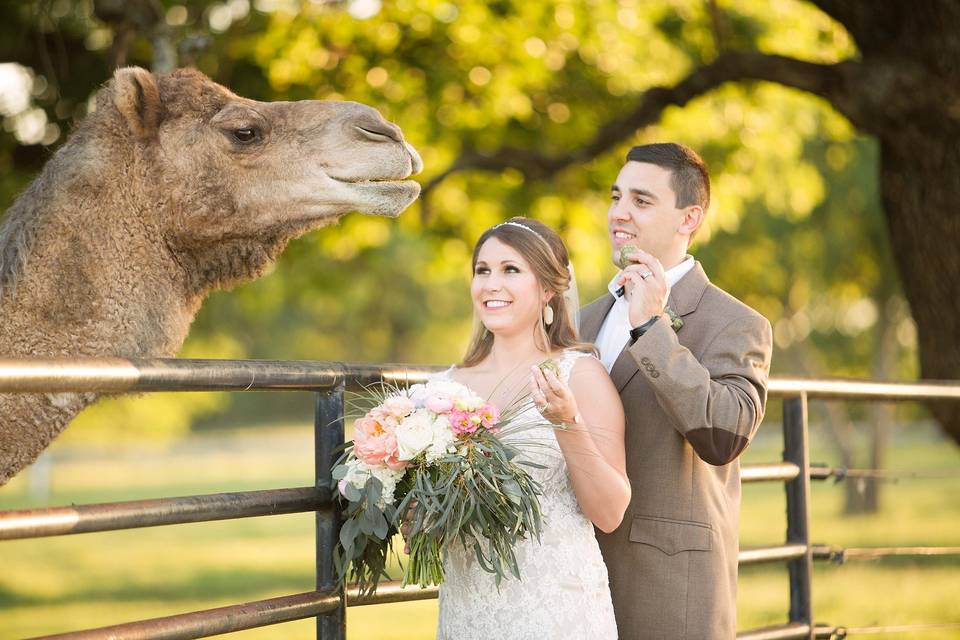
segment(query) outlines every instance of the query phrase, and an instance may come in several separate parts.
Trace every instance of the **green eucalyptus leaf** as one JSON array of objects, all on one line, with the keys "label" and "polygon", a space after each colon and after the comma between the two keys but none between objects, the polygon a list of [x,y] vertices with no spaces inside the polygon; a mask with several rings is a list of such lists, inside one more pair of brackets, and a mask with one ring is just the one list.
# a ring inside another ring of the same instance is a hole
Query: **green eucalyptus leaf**
[{"label": "green eucalyptus leaf", "polygon": [[351,502],[358,502],[362,499],[363,495],[360,490],[355,487],[352,483],[348,482],[344,484],[343,496]]}]

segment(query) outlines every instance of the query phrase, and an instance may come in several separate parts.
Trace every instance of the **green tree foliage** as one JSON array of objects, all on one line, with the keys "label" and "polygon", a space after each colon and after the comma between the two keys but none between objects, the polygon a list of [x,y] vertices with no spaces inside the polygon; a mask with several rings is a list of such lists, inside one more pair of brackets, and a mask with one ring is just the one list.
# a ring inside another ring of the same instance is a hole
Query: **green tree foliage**
[{"label": "green tree foliage", "polygon": [[[762,311],[776,327],[775,373],[869,376],[873,372],[875,344],[889,306],[902,305],[885,235],[876,179],[877,147],[820,99],[767,82],[727,85],[665,112],[658,123],[622,137],[609,151],[538,180],[536,168],[495,172],[447,171],[463,154],[491,154],[505,145],[555,156],[586,147],[603,125],[635,107],[637,96],[655,86],[670,86],[723,50],[738,47],[831,64],[858,55],[846,30],[805,2],[671,0],[662,2],[579,0],[513,1],[362,0],[326,3],[303,0],[231,0],[219,3],[164,1],[164,21],[184,63],[191,63],[244,96],[263,100],[348,99],[372,104],[400,126],[425,160],[426,197],[395,221],[350,215],[342,223],[293,242],[267,277],[207,300],[184,349],[192,356],[443,363],[459,358],[471,326],[468,286],[471,243],[489,226],[513,214],[531,215],[559,229],[571,248],[584,303],[602,293],[612,272],[605,232],[609,188],[629,145],[656,140],[677,140],[701,151],[714,178],[713,204],[694,250],[715,282]],[[55,1],[4,9],[6,35],[27,41],[32,33],[43,33],[21,49],[1,48],[4,57],[33,69],[35,103],[64,134],[118,56],[117,27],[92,18],[91,3]],[[41,163],[18,161],[19,155],[45,156],[7,132],[0,134],[0,202],[7,205]],[[894,331],[903,349],[891,377],[915,373],[912,323],[900,313]],[[283,410],[283,403],[260,396],[230,400],[248,416]],[[150,66],[151,44],[138,36],[123,51],[128,62]],[[56,40],[70,43],[71,74],[57,74]]]}]

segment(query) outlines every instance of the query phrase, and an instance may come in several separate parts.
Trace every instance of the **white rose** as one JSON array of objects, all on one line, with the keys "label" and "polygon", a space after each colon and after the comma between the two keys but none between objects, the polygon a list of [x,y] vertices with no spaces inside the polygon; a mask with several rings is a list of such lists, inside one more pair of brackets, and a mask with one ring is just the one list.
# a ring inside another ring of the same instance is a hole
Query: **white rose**
[{"label": "white rose", "polygon": [[429,411],[418,409],[399,424],[395,432],[398,448],[398,459],[402,461],[411,460],[429,446],[433,438],[433,431]]},{"label": "white rose", "polygon": [[426,454],[426,458],[428,462],[432,463],[446,455],[457,438],[450,428],[449,422],[445,416],[439,416],[432,422],[432,438]]}]

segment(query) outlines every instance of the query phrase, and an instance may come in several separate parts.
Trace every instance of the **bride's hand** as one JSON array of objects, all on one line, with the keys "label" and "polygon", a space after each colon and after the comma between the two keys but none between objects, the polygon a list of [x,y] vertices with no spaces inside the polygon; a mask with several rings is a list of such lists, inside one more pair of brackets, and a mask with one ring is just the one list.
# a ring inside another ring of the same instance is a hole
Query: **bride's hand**
[{"label": "bride's hand", "polygon": [[531,394],[535,405],[543,417],[552,423],[561,426],[574,424],[578,412],[576,400],[570,388],[565,384],[549,369],[543,370],[539,367],[533,365],[531,379]]}]

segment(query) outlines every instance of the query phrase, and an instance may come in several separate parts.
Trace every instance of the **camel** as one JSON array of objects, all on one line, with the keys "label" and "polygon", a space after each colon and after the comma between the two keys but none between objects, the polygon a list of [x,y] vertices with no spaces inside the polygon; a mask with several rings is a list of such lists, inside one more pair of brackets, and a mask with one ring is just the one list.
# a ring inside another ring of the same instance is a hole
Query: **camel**
[{"label": "camel", "polygon": [[[182,69],[162,76],[131,66],[118,70],[96,95],[96,105],[8,211],[0,228],[0,357],[171,357],[177,353],[204,298],[212,291],[259,277],[292,239],[352,212],[395,217],[417,198],[421,187],[408,177],[422,170],[422,160],[395,125],[384,120],[375,109],[358,103],[333,101],[262,102],[241,98],[196,70]],[[10,394],[0,394],[0,486],[32,462],[81,410],[96,400],[95,393]]]}]

